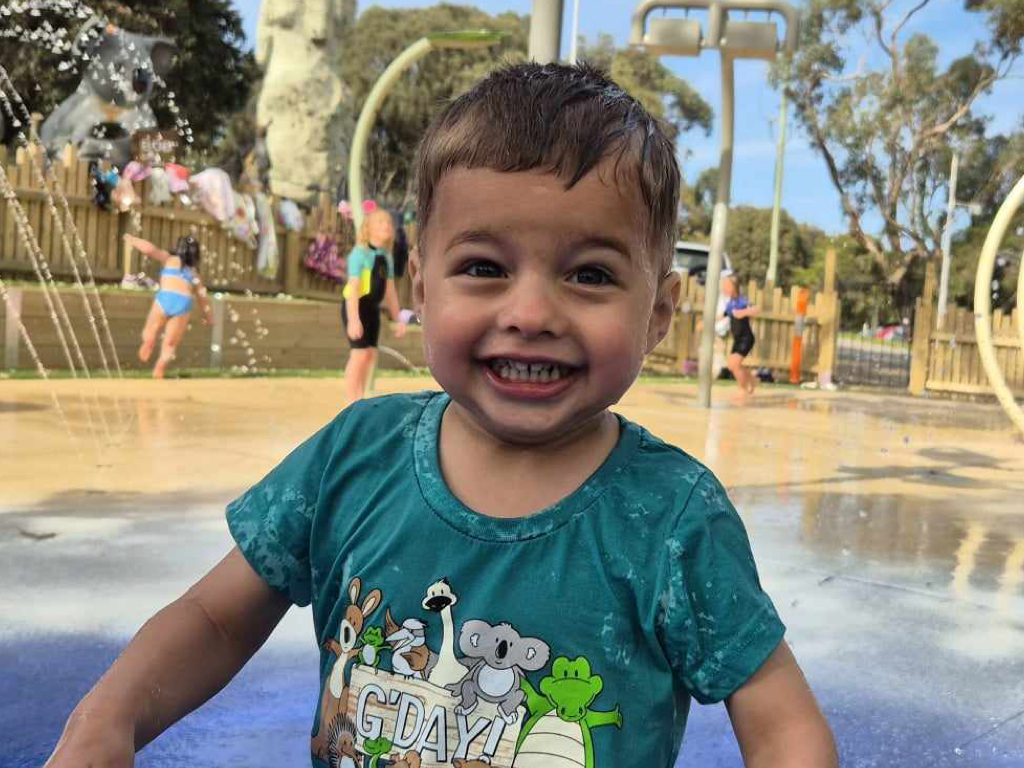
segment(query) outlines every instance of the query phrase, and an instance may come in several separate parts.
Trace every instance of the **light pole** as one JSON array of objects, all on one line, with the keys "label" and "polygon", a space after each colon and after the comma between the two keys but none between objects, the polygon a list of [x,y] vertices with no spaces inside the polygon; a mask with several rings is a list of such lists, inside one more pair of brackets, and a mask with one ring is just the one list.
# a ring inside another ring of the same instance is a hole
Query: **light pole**
[{"label": "light pole", "polygon": [[579,14],[580,0],[574,0],[573,13],[573,23],[572,23],[569,64],[574,65],[577,63],[578,53],[579,20]]},{"label": "light pole", "polygon": [[560,58],[560,48],[564,0],[533,0],[530,21],[530,26],[528,46],[528,58],[542,64],[557,62]]},{"label": "light pole", "polygon": [[951,163],[948,204],[941,240],[942,259],[941,268],[937,315],[937,328],[941,330],[944,326],[948,297],[949,276],[951,261],[951,243],[953,222],[957,206],[967,207],[973,215],[979,215],[982,209],[978,203],[965,203],[956,201],[956,192],[958,181],[959,154],[954,151]]},{"label": "light pole", "polygon": [[787,125],[788,102],[784,89],[781,98],[779,117],[779,132],[776,157],[773,205],[770,234],[770,245],[769,264],[765,282],[775,285],[777,278],[781,207]]},{"label": "light pole", "polygon": [[[712,364],[719,283],[726,232],[731,186],[734,122],[734,88],[733,61],[739,57],[774,61],[781,47],[790,57],[796,49],[799,29],[797,10],[787,3],[774,0],[643,0],[633,13],[630,44],[643,47],[652,54],[696,56],[705,48],[718,48],[721,56],[722,124],[718,187],[713,213],[710,254],[705,285],[705,298],[699,362],[699,404],[704,407],[711,407]],[[731,20],[729,11],[773,11],[781,13],[787,19],[784,43],[780,46],[775,23]],[[708,35],[703,35],[700,22],[688,19],[655,19],[648,26],[647,17],[654,9],[708,10]]]}]

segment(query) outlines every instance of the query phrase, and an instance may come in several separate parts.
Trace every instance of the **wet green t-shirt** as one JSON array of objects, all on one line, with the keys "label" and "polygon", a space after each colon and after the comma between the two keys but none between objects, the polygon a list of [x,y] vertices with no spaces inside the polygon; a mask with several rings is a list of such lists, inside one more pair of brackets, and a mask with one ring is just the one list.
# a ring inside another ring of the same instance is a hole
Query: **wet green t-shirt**
[{"label": "wet green t-shirt", "polygon": [[267,583],[301,606],[312,602],[322,684],[313,724],[311,749],[315,766],[443,766],[509,768],[673,767],[693,697],[702,703],[721,701],[742,685],[775,649],[785,631],[769,598],[761,589],[744,527],[717,479],[697,461],[620,416],[619,442],[600,468],[574,493],[535,515],[514,519],[490,518],[468,509],[448,490],[437,456],[439,423],[450,398],[441,392],[367,399],[349,407],[228,508],[228,525],[243,554]]}]

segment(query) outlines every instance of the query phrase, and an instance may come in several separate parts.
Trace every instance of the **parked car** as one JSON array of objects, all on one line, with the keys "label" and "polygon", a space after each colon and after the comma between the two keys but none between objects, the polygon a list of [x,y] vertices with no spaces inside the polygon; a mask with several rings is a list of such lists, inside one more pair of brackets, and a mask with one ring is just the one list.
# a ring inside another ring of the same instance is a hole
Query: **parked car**
[{"label": "parked car", "polygon": [[909,323],[901,325],[891,325],[878,328],[875,333],[875,338],[881,340],[886,340],[891,341],[898,340],[903,341],[909,338]]},{"label": "parked car", "polygon": [[[683,276],[696,274],[699,285],[705,285],[707,267],[710,255],[710,245],[689,241],[677,241],[674,248],[673,269]],[[723,269],[732,269],[731,262],[727,254],[723,252]]]}]

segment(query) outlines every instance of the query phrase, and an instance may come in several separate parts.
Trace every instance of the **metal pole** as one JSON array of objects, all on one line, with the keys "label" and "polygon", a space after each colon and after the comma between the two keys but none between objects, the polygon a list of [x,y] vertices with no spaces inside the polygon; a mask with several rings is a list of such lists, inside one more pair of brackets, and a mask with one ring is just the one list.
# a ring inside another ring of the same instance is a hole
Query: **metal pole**
[{"label": "metal pole", "polygon": [[723,51],[721,59],[722,105],[722,133],[717,196],[713,211],[711,246],[705,284],[705,297],[699,361],[699,404],[703,407],[711,407],[712,366],[716,319],[722,259],[725,244],[730,197],[733,150],[734,116],[734,85],[733,58]]},{"label": "metal pole", "polygon": [[564,0],[533,0],[530,24],[528,58],[542,64],[556,62],[560,59],[560,46]]},{"label": "metal pole", "polygon": [[951,245],[952,229],[956,206],[956,193],[958,174],[958,154],[954,152],[952,158],[946,220],[944,226],[941,241],[942,259],[937,317],[937,327],[942,330],[946,312],[951,254]]},{"label": "metal pole", "polygon": [[766,280],[773,285],[777,282],[777,275],[781,206],[787,124],[788,101],[783,90],[779,115],[779,132],[775,170],[774,198],[771,224],[769,264]]},{"label": "metal pole", "polygon": [[574,65],[577,63],[579,28],[579,12],[580,0],[574,0],[572,31],[569,60],[569,64]]}]

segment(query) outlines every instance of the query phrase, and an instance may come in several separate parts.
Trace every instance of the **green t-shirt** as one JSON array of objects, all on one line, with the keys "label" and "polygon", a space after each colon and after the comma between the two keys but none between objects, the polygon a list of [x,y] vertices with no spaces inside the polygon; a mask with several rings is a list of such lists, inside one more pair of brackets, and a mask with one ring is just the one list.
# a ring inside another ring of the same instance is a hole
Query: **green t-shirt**
[{"label": "green t-shirt", "polygon": [[312,602],[316,636],[321,648],[321,696],[313,719],[313,765],[363,766],[365,754],[392,761],[416,750],[424,767],[449,766],[506,768],[613,768],[618,765],[673,767],[693,697],[703,703],[721,701],[746,682],[782,640],[784,629],[768,596],[762,591],[744,527],[718,480],[697,461],[620,416],[620,438],[605,462],[579,489],[550,508],[524,518],[498,519],[471,511],[453,495],[442,477],[437,454],[440,419],[450,399],[440,392],[359,400],[287,457],[276,469],[228,507],[228,525],[243,554],[267,583],[301,606]]}]

